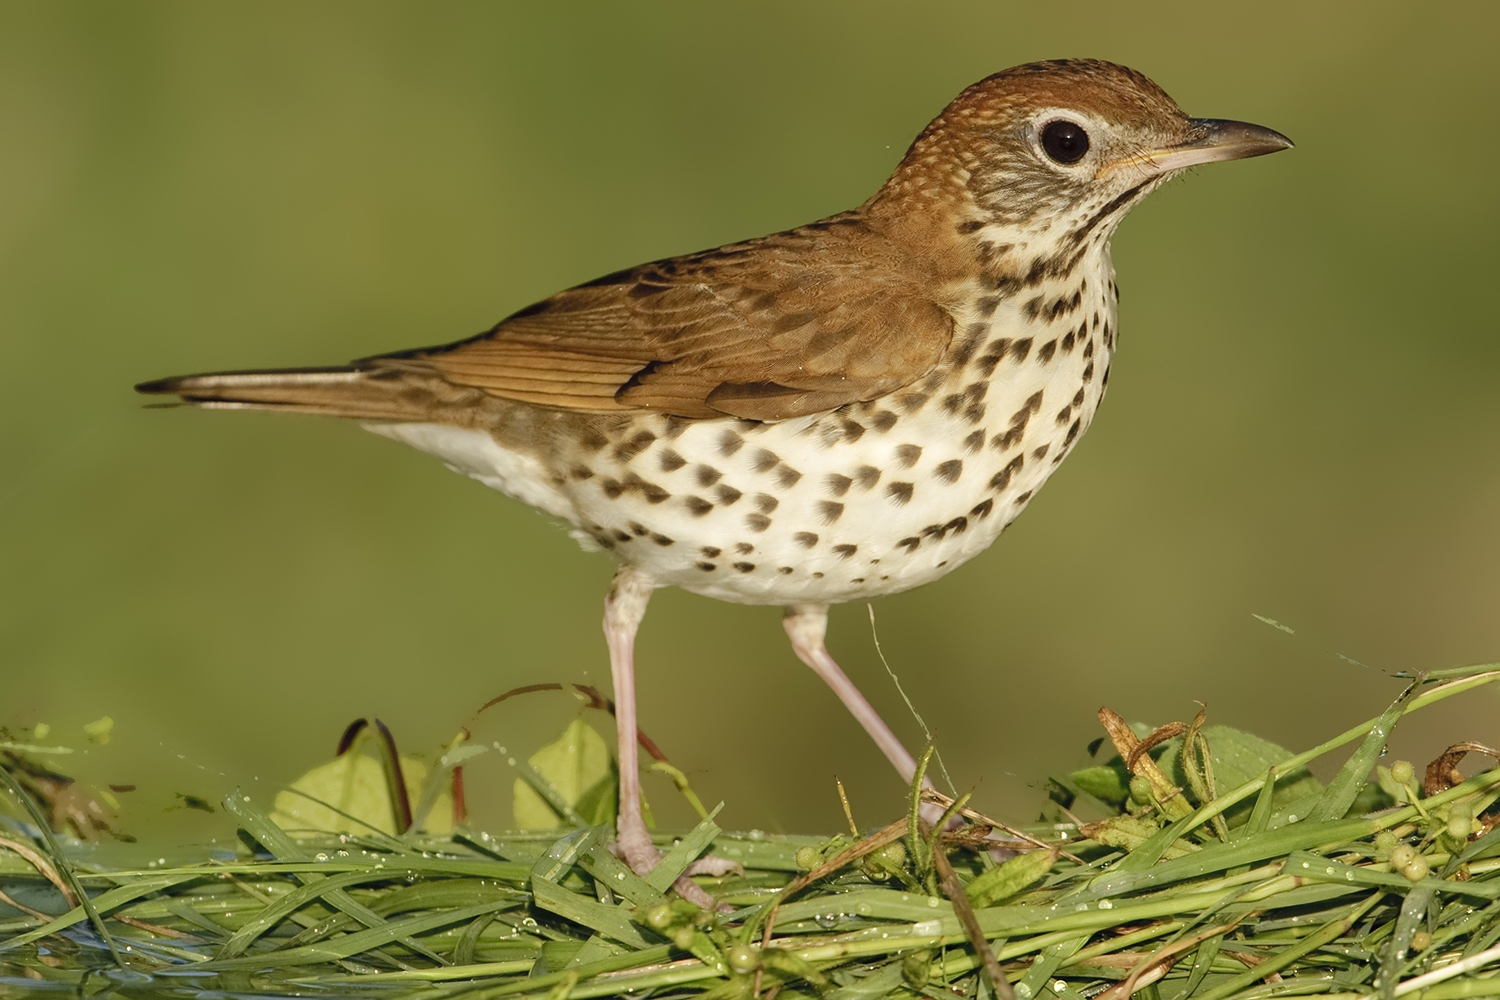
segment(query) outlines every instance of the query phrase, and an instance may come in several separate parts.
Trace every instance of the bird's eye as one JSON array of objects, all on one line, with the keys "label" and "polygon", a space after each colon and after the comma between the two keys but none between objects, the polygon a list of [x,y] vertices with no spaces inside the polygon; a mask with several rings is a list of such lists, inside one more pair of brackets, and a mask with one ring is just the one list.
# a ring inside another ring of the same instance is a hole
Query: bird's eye
[{"label": "bird's eye", "polygon": [[1041,138],[1042,147],[1049,157],[1060,164],[1072,164],[1077,162],[1087,153],[1090,143],[1087,132],[1079,125],[1067,120],[1055,120],[1046,125],[1042,131]]}]

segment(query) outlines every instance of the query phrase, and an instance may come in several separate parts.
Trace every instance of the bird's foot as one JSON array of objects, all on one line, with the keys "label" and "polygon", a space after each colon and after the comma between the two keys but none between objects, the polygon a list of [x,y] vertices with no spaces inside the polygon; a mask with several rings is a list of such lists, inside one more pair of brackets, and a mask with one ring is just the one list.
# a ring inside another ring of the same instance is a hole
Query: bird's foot
[{"label": "bird's foot", "polygon": [[[643,877],[649,875],[661,861],[663,856],[653,843],[643,821],[621,821],[613,850],[634,872]],[[743,868],[738,863],[724,859],[708,856],[693,862],[674,883],[673,887],[681,897],[710,912],[727,912],[730,908],[720,903],[690,879],[690,875],[708,875],[719,876],[733,872],[743,873]]]}]

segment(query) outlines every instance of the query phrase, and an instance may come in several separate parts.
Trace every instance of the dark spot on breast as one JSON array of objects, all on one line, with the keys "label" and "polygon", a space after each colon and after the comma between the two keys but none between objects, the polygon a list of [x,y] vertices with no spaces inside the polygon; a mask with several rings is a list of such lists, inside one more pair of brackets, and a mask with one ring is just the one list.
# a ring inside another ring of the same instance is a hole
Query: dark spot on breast
[{"label": "dark spot on breast", "polygon": [[778,567],[777,572],[782,575],[789,575],[793,573],[793,567],[786,566]]},{"label": "dark spot on breast", "polygon": [[896,505],[904,505],[910,501],[914,492],[914,484],[909,482],[894,482],[887,485],[885,492],[887,497]]},{"label": "dark spot on breast", "polygon": [[865,432],[864,426],[852,420],[845,419],[840,425],[844,441],[851,443],[860,439]]},{"label": "dark spot on breast", "polygon": [[775,467],[780,461],[778,456],[766,449],[758,449],[752,457],[752,468],[759,473],[764,473]]},{"label": "dark spot on breast", "polygon": [[965,410],[964,415],[965,420],[971,424],[977,424],[983,422],[986,412],[986,404],[978,403],[970,406]]},{"label": "dark spot on breast", "polygon": [[963,442],[963,446],[968,454],[974,454],[982,448],[986,437],[986,432],[983,430],[977,430],[968,435]]},{"label": "dark spot on breast", "polygon": [[951,361],[954,366],[960,368],[967,364],[989,333],[989,324],[985,322],[977,322],[969,325],[962,340],[953,350],[951,356]]},{"label": "dark spot on breast", "polygon": [[710,546],[705,546],[700,549],[702,555],[709,558],[717,558],[721,553],[721,548]]},{"label": "dark spot on breast", "polygon": [[715,493],[720,504],[726,506],[732,505],[740,499],[743,494],[738,489],[723,483],[716,488]]},{"label": "dark spot on breast", "polygon": [[1085,346],[1082,356],[1087,360],[1093,357],[1095,347],[1094,342],[1091,338]]},{"label": "dark spot on breast", "polygon": [[669,440],[674,440],[683,433],[692,421],[680,417],[668,415],[663,420],[663,434]]},{"label": "dark spot on breast", "polygon": [[1062,338],[1061,346],[1064,353],[1071,353],[1075,345],[1075,334],[1071,331]]},{"label": "dark spot on breast", "polygon": [[686,459],[672,449],[664,449],[659,456],[659,465],[663,472],[671,472],[681,468],[687,464]]},{"label": "dark spot on breast", "polygon": [[999,472],[990,481],[990,488],[998,491],[1005,489],[1016,472],[1020,471],[1024,465],[1024,457],[1018,454]]},{"label": "dark spot on breast", "polygon": [[735,549],[738,554],[747,555],[753,552],[755,548],[753,544],[746,542],[741,542],[735,544]]},{"label": "dark spot on breast", "polygon": [[852,578],[850,582],[854,584],[861,584],[865,581],[866,577],[856,577]]},{"label": "dark spot on breast", "polygon": [[1091,381],[1094,373],[1094,365],[1091,360],[1085,367],[1082,374],[1082,377],[1085,384]]},{"label": "dark spot on breast", "polygon": [[757,533],[765,532],[770,526],[773,520],[763,514],[753,513],[746,516],[745,521],[746,525],[750,531]]},{"label": "dark spot on breast", "polygon": [[1031,498],[1033,491],[1027,491],[1016,496],[1014,503],[1019,504],[1023,504]]},{"label": "dark spot on breast", "polygon": [[656,435],[648,430],[641,430],[635,434],[628,440],[617,445],[613,451],[615,458],[622,463],[628,463],[641,452],[647,449],[656,439]]},{"label": "dark spot on breast", "polygon": [[653,533],[651,536],[652,541],[659,545],[664,547],[673,545],[676,541],[672,538],[659,533]]},{"label": "dark spot on breast", "polygon": [[1075,440],[1079,433],[1081,426],[1081,420],[1075,420],[1070,427],[1065,439],[1064,446],[1070,445]]},{"label": "dark spot on breast", "polygon": [[597,452],[609,444],[608,439],[595,427],[589,426],[580,430],[579,445],[589,452]]},{"label": "dark spot on breast", "polygon": [[966,517],[961,516],[955,518],[943,526],[945,534],[950,533],[957,535],[963,533],[968,528],[968,521]]},{"label": "dark spot on breast", "polygon": [[594,474],[593,470],[585,466],[574,466],[571,472],[573,478],[580,481],[592,478]]},{"label": "dark spot on breast", "polygon": [[933,473],[935,477],[950,484],[956,482],[962,474],[963,464],[961,460],[954,459],[945,461],[934,467]]},{"label": "dark spot on breast", "polygon": [[1081,406],[1085,398],[1085,393],[1084,389],[1080,388],[1075,395],[1072,401],[1072,405],[1076,407]]},{"label": "dark spot on breast", "polygon": [[848,559],[855,555],[857,551],[857,546],[850,544],[840,544],[832,547],[832,551],[836,553],[843,559]]},{"label": "dark spot on breast", "polygon": [[1033,450],[1032,455],[1033,459],[1039,460],[1045,457],[1049,450],[1051,444],[1044,444]]},{"label": "dark spot on breast", "polygon": [[1039,363],[1044,364],[1049,363],[1052,359],[1057,348],[1057,340],[1055,339],[1044,344],[1038,351],[1037,358]]},{"label": "dark spot on breast", "polygon": [[988,318],[992,315],[1002,300],[1002,296],[996,295],[981,297],[975,304],[976,311],[979,316]]},{"label": "dark spot on breast", "polygon": [[877,431],[883,433],[888,431],[896,424],[899,419],[894,412],[886,410],[880,410],[871,417],[871,424]]},{"label": "dark spot on breast", "polygon": [[920,537],[912,536],[902,539],[897,543],[897,547],[906,547],[908,556],[920,546],[921,542]]},{"label": "dark spot on breast", "polygon": [[704,516],[712,510],[714,506],[712,503],[700,497],[691,495],[683,498],[683,503],[694,516],[700,517]]},{"label": "dark spot on breast", "polygon": [[626,542],[633,541],[634,537],[622,530],[616,529],[614,535],[617,540],[621,542]]},{"label": "dark spot on breast", "polygon": [[776,473],[777,484],[784,489],[791,489],[802,477],[802,473],[782,463]]},{"label": "dark spot on breast", "polygon": [[823,524],[834,524],[844,512],[844,504],[832,501],[823,500],[817,503],[817,511]]},{"label": "dark spot on breast", "polygon": [[700,570],[706,572],[713,572],[716,568],[716,564],[709,562],[698,562],[694,565]]},{"label": "dark spot on breast", "polygon": [[873,466],[863,465],[856,469],[853,474],[861,489],[867,491],[873,489],[880,479],[881,471]]},{"label": "dark spot on breast", "polygon": [[634,535],[639,536],[644,536],[649,533],[649,529],[637,521],[630,521],[627,526]]},{"label": "dark spot on breast", "polygon": [[779,505],[779,500],[775,497],[768,494],[760,493],[752,496],[752,501],[756,507],[761,513],[766,514],[772,513]]},{"label": "dark spot on breast", "polygon": [[965,403],[964,395],[958,393],[953,393],[945,396],[942,401],[942,407],[945,412],[951,415],[956,413],[962,408]]},{"label": "dark spot on breast", "polygon": [[832,496],[841,497],[845,495],[854,481],[851,477],[839,474],[830,474],[825,477],[825,488]]},{"label": "dark spot on breast", "polygon": [[[648,502],[652,504],[659,504],[673,496],[670,492],[656,484],[644,481],[640,481],[636,486]],[[635,485],[627,481],[627,486]]]},{"label": "dark spot on breast", "polygon": [[1065,406],[1057,415],[1055,419],[1055,424],[1059,426],[1067,424],[1072,415],[1072,404]]},{"label": "dark spot on breast", "polygon": [[1101,390],[1105,387],[1107,387],[1110,371],[1110,367],[1107,363],[1101,378]]},{"label": "dark spot on breast", "polygon": [[715,484],[722,478],[722,473],[718,470],[706,465],[700,464],[694,469],[694,474],[699,485],[706,488]]},{"label": "dark spot on breast", "polygon": [[812,548],[818,543],[819,537],[817,534],[806,532],[799,532],[793,535],[793,541],[807,548]]},{"label": "dark spot on breast", "polygon": [[896,403],[905,413],[911,414],[919,411],[927,404],[929,397],[926,393],[910,392],[902,395],[896,399]]},{"label": "dark spot on breast", "polygon": [[725,430],[721,436],[719,442],[719,449],[721,454],[726,457],[733,455],[743,447],[744,441],[740,434],[730,430]]},{"label": "dark spot on breast", "polygon": [[970,235],[984,228],[986,223],[982,220],[976,219],[961,221],[956,228],[958,233],[965,235]]},{"label": "dark spot on breast", "polygon": [[1040,315],[1044,307],[1044,301],[1043,296],[1038,295],[1033,297],[1024,304],[1023,311],[1026,318],[1029,322],[1035,322]]},{"label": "dark spot on breast", "polygon": [[624,487],[622,483],[612,478],[601,479],[600,485],[602,490],[608,499],[617,499],[624,493]]},{"label": "dark spot on breast", "polygon": [[815,571],[810,575],[815,579],[823,579],[825,575],[822,571]]},{"label": "dark spot on breast", "polygon": [[986,498],[970,510],[970,516],[979,519],[983,519],[991,514],[993,507],[993,499]]},{"label": "dark spot on breast", "polygon": [[1011,345],[1010,352],[1011,355],[1017,363],[1025,361],[1029,354],[1033,344],[1033,339],[1028,337],[1017,340]]},{"label": "dark spot on breast", "polygon": [[914,444],[904,444],[896,447],[894,454],[897,461],[903,468],[912,468],[919,460],[923,451],[922,447]]}]

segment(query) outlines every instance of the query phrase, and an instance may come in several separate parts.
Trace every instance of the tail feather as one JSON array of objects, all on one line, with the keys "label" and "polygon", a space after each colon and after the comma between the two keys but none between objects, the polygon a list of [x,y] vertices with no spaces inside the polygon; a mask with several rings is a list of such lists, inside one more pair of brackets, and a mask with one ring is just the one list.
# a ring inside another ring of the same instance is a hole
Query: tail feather
[{"label": "tail feather", "polygon": [[362,420],[410,421],[425,419],[432,396],[407,383],[399,369],[376,369],[348,366],[344,367],[223,372],[173,377],[140,383],[134,389],[146,395],[178,395],[183,403],[206,408],[271,410],[325,415]]}]

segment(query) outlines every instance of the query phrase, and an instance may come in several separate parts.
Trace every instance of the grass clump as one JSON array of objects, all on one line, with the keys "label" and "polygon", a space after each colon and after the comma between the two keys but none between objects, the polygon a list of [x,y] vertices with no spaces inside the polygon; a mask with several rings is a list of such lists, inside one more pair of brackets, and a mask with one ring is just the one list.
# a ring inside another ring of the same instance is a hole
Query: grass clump
[{"label": "grass clump", "polygon": [[[666,860],[644,879],[613,857],[607,823],[493,836],[461,827],[444,836],[377,831],[294,838],[257,802],[238,792],[225,799],[245,846],[189,863],[131,869],[103,864],[101,854],[58,842],[20,784],[4,769],[10,795],[32,812],[0,833],[0,996],[57,992],[107,996],[566,997],[821,997],[832,1000],[897,996],[1093,1000],[1249,1000],[1285,996],[1444,1000],[1500,994],[1500,768],[1465,779],[1457,765],[1478,744],[1457,744],[1419,774],[1409,765],[1377,765],[1392,728],[1405,713],[1500,679],[1500,670],[1477,668],[1414,684],[1384,715],[1299,755],[1199,719],[1146,732],[1101,712],[1115,758],[1054,782],[1058,821],[1013,831],[951,799],[915,788],[910,812],[877,831],[818,838],[725,833],[709,814],[690,832],[660,839]],[[721,902],[721,912],[704,911],[672,895],[673,882],[704,852],[739,862],[744,872],[697,881]],[[1312,759],[1353,743],[1355,749],[1326,786],[1302,769]],[[1104,817],[1086,824],[1072,814],[1088,800]],[[919,807],[930,802],[947,812],[929,825]]]}]

